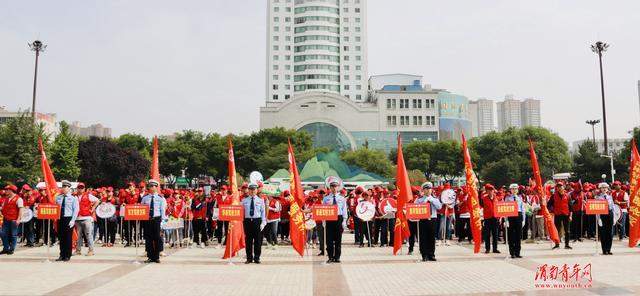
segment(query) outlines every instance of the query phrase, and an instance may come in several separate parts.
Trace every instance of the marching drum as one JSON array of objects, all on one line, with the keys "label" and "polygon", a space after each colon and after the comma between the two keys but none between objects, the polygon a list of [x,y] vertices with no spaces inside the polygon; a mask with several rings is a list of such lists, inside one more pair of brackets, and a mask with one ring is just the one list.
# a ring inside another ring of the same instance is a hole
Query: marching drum
[{"label": "marching drum", "polygon": [[378,208],[379,210],[383,215],[382,218],[386,219],[390,219],[395,218],[395,214],[397,210],[397,203],[395,199],[389,198],[385,198],[380,201]]},{"label": "marching drum", "polygon": [[620,222],[620,221],[622,217],[622,212],[620,206],[616,204],[613,204],[612,213],[613,211],[613,223],[614,225]]},{"label": "marching drum", "polygon": [[24,208],[20,221],[20,223],[26,223],[30,221],[34,216],[34,214],[32,210],[28,208]]},{"label": "marching drum", "polygon": [[443,191],[441,195],[441,201],[443,204],[451,206],[451,205],[455,204],[456,198],[456,194],[454,190],[452,189],[447,189]]},{"label": "marching drum", "polygon": [[360,201],[356,207],[356,214],[360,219],[364,221],[368,221],[372,220],[375,214],[375,205],[372,203],[368,201]]},{"label": "marching drum", "polygon": [[96,208],[96,215],[101,218],[104,219],[110,218],[114,216],[116,212],[116,209],[114,205],[110,203],[102,203],[97,207]]}]

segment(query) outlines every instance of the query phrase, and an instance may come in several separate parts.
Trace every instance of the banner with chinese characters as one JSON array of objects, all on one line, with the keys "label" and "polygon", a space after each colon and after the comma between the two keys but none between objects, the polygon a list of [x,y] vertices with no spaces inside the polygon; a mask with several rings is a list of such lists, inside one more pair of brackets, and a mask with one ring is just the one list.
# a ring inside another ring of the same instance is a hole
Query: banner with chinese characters
[{"label": "banner with chinese characters", "polygon": [[499,218],[506,217],[511,217],[518,216],[518,207],[517,202],[513,201],[499,201],[495,202],[495,216]]},{"label": "banner with chinese characters", "polygon": [[238,205],[222,205],[220,206],[219,215],[219,220],[224,221],[242,221],[244,218],[244,210],[242,206]]},{"label": "banner with chinese characters", "polygon": [[406,207],[406,215],[407,219],[411,220],[428,219],[431,217],[431,208],[429,204],[407,204]]},{"label": "banner with chinese characters", "polygon": [[124,219],[127,220],[137,220],[135,221],[144,220],[142,221],[150,219],[149,218],[149,206],[147,205],[135,204],[133,205],[127,205],[125,208],[125,215]]},{"label": "banner with chinese characters", "polygon": [[313,219],[317,221],[336,221],[338,218],[338,209],[336,205],[314,205],[312,208]]}]

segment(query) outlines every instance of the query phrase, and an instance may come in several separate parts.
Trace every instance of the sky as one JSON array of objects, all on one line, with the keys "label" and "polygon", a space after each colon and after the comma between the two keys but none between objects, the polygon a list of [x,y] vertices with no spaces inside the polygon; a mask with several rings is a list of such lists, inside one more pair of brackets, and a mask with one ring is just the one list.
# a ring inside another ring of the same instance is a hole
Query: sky
[{"label": "sky", "polygon": [[[221,133],[249,133],[259,128],[259,108],[265,101],[266,30],[267,0],[194,0],[182,1],[144,0],[13,1],[0,1],[0,105],[12,110],[31,108],[34,56],[26,44],[40,38],[48,47],[40,59],[36,110],[56,114],[59,120],[79,121],[84,125],[99,123],[112,128],[115,136],[130,132],[146,135],[168,134],[187,129]],[[604,55],[604,70],[609,138],[628,137],[628,131],[640,123],[638,84],[640,77],[640,1],[551,0],[525,1],[513,0],[497,1],[368,0],[368,21],[369,75],[404,73],[424,75],[424,83],[475,99],[483,97],[501,101],[507,93],[519,98],[538,98],[542,100],[542,125],[552,130],[569,142],[591,136],[591,128],[584,121],[602,118],[601,100],[597,57],[590,49],[590,43],[602,40],[612,45]],[[602,138],[601,124],[596,127],[597,138]]]}]

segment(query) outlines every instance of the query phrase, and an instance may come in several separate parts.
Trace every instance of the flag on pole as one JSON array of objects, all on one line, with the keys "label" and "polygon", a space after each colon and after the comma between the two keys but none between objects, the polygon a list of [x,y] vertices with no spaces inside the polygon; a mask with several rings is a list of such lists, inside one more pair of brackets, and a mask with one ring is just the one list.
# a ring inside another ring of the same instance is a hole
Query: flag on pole
[{"label": "flag on pole", "polygon": [[630,181],[630,190],[629,223],[629,238],[628,247],[637,247],[640,234],[640,168],[640,156],[636,144],[635,139],[632,139],[631,144],[631,157],[629,173]]},{"label": "flag on pole", "polygon": [[529,146],[531,166],[533,171],[535,185],[535,189],[537,192],[541,200],[541,208],[540,210],[544,219],[547,233],[549,233],[550,238],[554,243],[558,244],[560,241],[558,231],[554,223],[552,216],[548,210],[547,205],[547,200],[541,177],[540,171],[538,163],[537,156],[535,152],[533,142],[529,138]]},{"label": "flag on pole", "polygon": [[48,162],[48,160],[43,146],[42,139],[38,138],[38,143],[41,156],[41,165],[42,173],[44,177],[47,195],[47,203],[51,204],[55,203],[55,199],[58,194],[58,189],[56,181]]},{"label": "flag on pole", "polygon": [[466,139],[463,133],[462,135],[462,149],[465,169],[466,185],[469,195],[467,201],[471,217],[470,224],[472,232],[472,236],[474,241],[474,253],[479,253],[481,245],[482,229],[480,214],[478,191],[478,181],[473,170],[473,165],[472,165]]},{"label": "flag on pole", "polygon": [[157,136],[154,136],[153,141],[153,146],[152,161],[150,174],[150,178],[155,180],[159,182],[160,180],[159,167],[158,146],[158,140]]},{"label": "flag on pole", "polygon": [[[223,259],[227,259],[231,257],[235,257],[239,251],[245,248],[245,238],[242,221],[233,220],[235,221],[229,221],[226,243]],[[232,192],[232,196],[231,205],[240,205],[239,193],[237,185],[235,165],[233,147],[230,135],[228,138],[228,171],[229,175],[228,180],[229,186]],[[229,237],[229,232],[232,235]]]},{"label": "flag on pole", "polygon": [[301,210],[304,204],[304,196],[301,184],[301,180],[299,174],[291,141],[289,139],[288,144],[288,156],[290,176],[290,191],[291,195],[289,196],[290,210],[290,220],[292,224],[289,228],[292,245],[294,249],[300,256],[304,256],[304,251],[306,239],[306,231],[303,211]]},{"label": "flag on pole", "polygon": [[394,227],[394,232],[393,253],[395,256],[402,246],[403,240],[409,238],[410,233],[404,209],[406,203],[412,199],[412,195],[409,178],[406,169],[403,155],[401,138],[398,134],[397,141],[397,161],[396,184],[399,193],[397,203],[396,219]]}]

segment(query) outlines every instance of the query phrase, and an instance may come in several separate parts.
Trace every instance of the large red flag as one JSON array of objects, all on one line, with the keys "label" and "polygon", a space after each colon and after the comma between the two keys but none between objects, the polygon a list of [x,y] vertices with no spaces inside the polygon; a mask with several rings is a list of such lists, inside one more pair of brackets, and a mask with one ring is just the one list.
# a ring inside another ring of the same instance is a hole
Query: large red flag
[{"label": "large red flag", "polygon": [[158,140],[157,136],[154,136],[153,143],[152,164],[151,162],[150,178],[155,180],[159,182],[160,180],[159,167],[158,146]]},{"label": "large red flag", "polygon": [[535,189],[540,197],[541,199],[541,208],[540,210],[544,219],[547,233],[549,233],[550,238],[554,243],[558,244],[560,241],[558,232],[553,220],[552,216],[548,210],[547,205],[547,198],[545,195],[545,190],[544,190],[537,158],[533,145],[533,142],[529,138],[529,146],[531,166],[533,171],[534,179],[535,183]]},{"label": "large red flag", "polygon": [[304,250],[306,238],[306,233],[304,215],[301,210],[304,204],[304,198],[301,181],[296,163],[294,152],[290,140],[288,141],[288,156],[290,176],[290,191],[291,195],[289,196],[291,225],[289,228],[291,241],[293,248],[297,251],[300,256],[304,256]]},{"label": "large red flag", "polygon": [[[240,250],[245,248],[245,238],[242,221],[229,221],[229,225],[225,250],[223,257],[223,259],[227,259],[231,257],[235,257]],[[230,135],[228,138],[228,160],[229,186],[232,192],[232,196],[231,205],[240,205],[239,193],[237,185],[235,165],[233,147]]]},{"label": "large red flag", "polygon": [[629,173],[630,179],[630,196],[629,219],[629,241],[628,243],[629,247],[635,247],[637,246],[640,234],[640,168],[640,156],[634,139],[632,139],[631,146],[631,157]]},{"label": "large red flag", "polygon": [[470,209],[470,213],[471,217],[470,224],[472,232],[472,236],[474,241],[474,253],[480,252],[482,232],[482,225],[480,215],[480,210],[478,192],[478,182],[474,172],[465,136],[462,133],[462,149],[465,168],[466,185],[469,195],[467,202]]},{"label": "large red flag", "polygon": [[398,134],[397,143],[397,163],[396,182],[396,186],[399,192],[397,202],[396,221],[394,227],[394,232],[393,253],[395,256],[402,246],[403,240],[409,238],[410,233],[406,217],[404,211],[405,204],[412,199],[412,195],[409,178],[406,169],[403,155],[401,138]]},{"label": "large red flag", "polygon": [[58,194],[58,189],[56,181],[48,162],[48,160],[43,146],[42,139],[38,138],[38,143],[41,156],[41,167],[45,182],[47,195],[47,203],[51,203],[51,204],[55,203],[55,199]]}]

